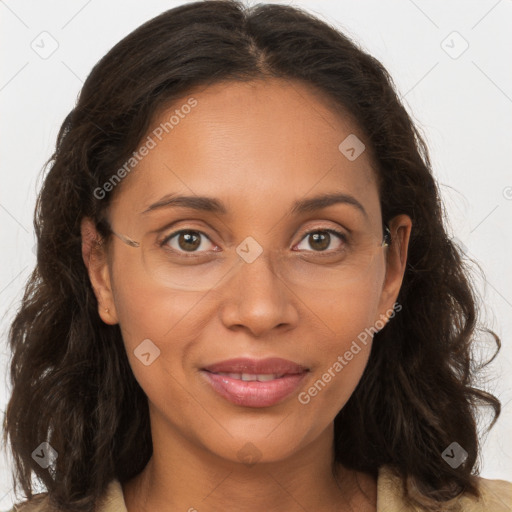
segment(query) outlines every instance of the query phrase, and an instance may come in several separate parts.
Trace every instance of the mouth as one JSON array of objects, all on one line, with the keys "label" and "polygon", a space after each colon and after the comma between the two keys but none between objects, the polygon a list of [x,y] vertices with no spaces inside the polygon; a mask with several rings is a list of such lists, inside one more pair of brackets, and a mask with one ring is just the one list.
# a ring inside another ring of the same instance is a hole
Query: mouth
[{"label": "mouth", "polygon": [[264,382],[273,380],[284,377],[287,374],[261,374],[239,373],[235,373],[217,372],[219,373],[211,372],[216,375],[225,376],[230,378],[247,382],[254,382],[252,381]]},{"label": "mouth", "polygon": [[201,372],[217,394],[235,405],[254,408],[268,407],[279,403],[297,389],[303,379],[309,371],[308,367],[280,358],[269,358],[260,360],[241,358],[220,362],[203,368]]}]

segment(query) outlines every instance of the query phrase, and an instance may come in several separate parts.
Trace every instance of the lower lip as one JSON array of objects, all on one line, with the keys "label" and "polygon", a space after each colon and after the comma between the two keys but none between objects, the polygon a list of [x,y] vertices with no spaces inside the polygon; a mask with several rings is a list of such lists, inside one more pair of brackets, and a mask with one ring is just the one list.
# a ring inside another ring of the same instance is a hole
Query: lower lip
[{"label": "lower lip", "polygon": [[297,389],[307,372],[299,374],[289,374],[277,379],[263,382],[255,381],[244,381],[206,371],[202,371],[216,392],[229,401],[239,406],[252,407],[268,407],[278,403]]}]

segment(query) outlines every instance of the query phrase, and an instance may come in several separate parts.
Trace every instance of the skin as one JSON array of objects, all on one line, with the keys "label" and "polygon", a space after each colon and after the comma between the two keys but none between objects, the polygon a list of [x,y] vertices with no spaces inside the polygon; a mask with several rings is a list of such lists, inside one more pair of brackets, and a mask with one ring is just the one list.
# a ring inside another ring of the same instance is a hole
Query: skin
[{"label": "skin", "polygon": [[[227,401],[206,385],[198,369],[208,364],[235,357],[283,357],[311,368],[298,392],[306,390],[346,351],[359,334],[391,311],[402,283],[411,228],[411,218],[401,214],[389,222],[393,243],[381,251],[361,278],[338,289],[304,291],[299,295],[274,276],[266,258],[242,266],[211,291],[174,291],[146,277],[139,249],[130,247],[114,236],[111,245],[92,250],[98,236],[89,218],[82,221],[83,255],[98,302],[98,313],[106,324],[119,323],[133,373],[148,397],[154,453],[144,471],[122,486],[128,510],[190,510],[291,511],[376,510],[376,481],[369,476],[340,467],[337,477],[333,477],[333,420],[352,394],[365,368],[371,347],[370,341],[307,406],[300,403],[295,392],[275,406],[259,408],[240,407]],[[227,82],[192,91],[153,121],[153,127],[168,119],[171,112],[193,95],[199,104],[142,160],[116,190],[108,214],[113,229],[135,240],[171,219],[187,220],[167,233],[192,225],[212,237],[212,245],[205,239],[204,251],[253,236],[265,248],[278,244],[290,250],[297,245],[314,252],[304,234],[314,229],[345,227],[382,237],[382,221],[378,189],[369,147],[353,162],[344,157],[337,147],[349,134],[363,135],[349,116],[339,115],[316,90],[302,83],[275,79],[243,83]],[[170,192],[215,197],[227,203],[227,217],[184,209],[162,209],[142,217],[139,212]],[[286,215],[294,200],[336,190],[352,195],[366,208],[367,219],[351,205],[341,204],[300,215]],[[161,349],[160,357],[145,367],[132,352],[147,337]],[[237,454],[248,442],[257,447],[259,462],[251,466],[240,461]]]}]

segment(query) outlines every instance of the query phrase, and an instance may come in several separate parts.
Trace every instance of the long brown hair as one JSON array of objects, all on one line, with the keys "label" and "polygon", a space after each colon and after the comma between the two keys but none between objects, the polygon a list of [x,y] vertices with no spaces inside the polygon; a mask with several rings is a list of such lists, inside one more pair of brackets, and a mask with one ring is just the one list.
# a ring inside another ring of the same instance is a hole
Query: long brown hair
[{"label": "long brown hair", "polygon": [[[375,336],[369,362],[353,395],[335,419],[335,459],[347,467],[374,474],[383,464],[394,468],[418,493],[415,501],[433,505],[463,491],[479,495],[475,479],[479,452],[478,405],[491,406],[496,421],[501,405],[494,396],[476,388],[477,367],[471,352],[478,328],[475,292],[468,265],[446,231],[439,192],[432,171],[426,144],[398,98],[392,80],[382,65],[339,31],[302,10],[291,6],[266,4],[248,8],[235,0],[192,2],[167,11],[140,26],[111,49],[92,70],[83,87],[75,108],[65,117],[37,202],[34,223],[37,240],[37,262],[10,330],[12,392],[4,420],[4,441],[10,440],[15,466],[14,482],[32,498],[32,472],[44,483],[53,504],[70,511],[92,511],[107,484],[116,477],[122,484],[142,471],[152,454],[147,397],[132,374],[118,325],[105,325],[97,314],[97,303],[81,253],[80,221],[86,216],[95,220],[102,235],[100,222],[113,196],[95,194],[137,147],[157,112],[193,87],[222,80],[249,80],[272,77],[301,80],[315,87],[333,103],[351,114],[365,135],[374,155],[384,222],[401,213],[409,215],[413,223],[407,266],[398,300],[403,310]],[[31,457],[34,450],[46,440],[59,454],[51,471],[44,469]],[[440,455],[454,440],[468,452],[467,460],[454,469]],[[493,337],[499,350],[499,337],[487,330]]]}]

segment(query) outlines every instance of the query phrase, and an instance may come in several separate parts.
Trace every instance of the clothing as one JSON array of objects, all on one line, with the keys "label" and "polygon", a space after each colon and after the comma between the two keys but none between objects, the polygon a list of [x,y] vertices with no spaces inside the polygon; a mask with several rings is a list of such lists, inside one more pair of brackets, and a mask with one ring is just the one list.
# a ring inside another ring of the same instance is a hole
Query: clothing
[{"label": "clothing", "polygon": [[[443,505],[443,511],[478,512],[512,512],[512,482],[479,478],[479,483],[482,495],[481,499],[477,501],[474,497],[463,495]],[[385,466],[379,469],[377,485],[377,512],[417,512],[416,508],[407,505],[402,497],[403,488],[401,480]],[[127,512],[125,504],[121,485],[118,480],[112,480],[105,493],[103,504],[96,512]],[[46,492],[38,495],[31,501],[26,501],[7,512],[47,512],[47,503]]]}]

